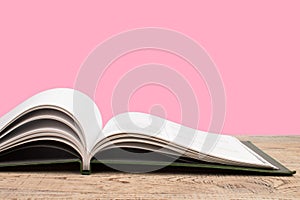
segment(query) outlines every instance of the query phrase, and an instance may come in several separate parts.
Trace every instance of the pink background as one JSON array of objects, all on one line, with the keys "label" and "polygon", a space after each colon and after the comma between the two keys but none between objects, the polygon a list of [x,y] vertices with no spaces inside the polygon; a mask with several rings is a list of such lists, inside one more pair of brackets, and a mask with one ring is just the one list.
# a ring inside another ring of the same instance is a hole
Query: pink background
[{"label": "pink background", "polygon": [[[223,80],[227,98],[226,115],[224,127],[222,132],[228,134],[300,134],[300,98],[299,89],[300,61],[299,56],[300,48],[299,1],[237,1],[192,1],[177,3],[173,1],[110,1],[102,2],[90,1],[84,2],[70,1],[0,1],[0,115],[4,114],[29,97],[43,90],[56,87],[73,87],[81,65],[92,49],[109,37],[120,32],[136,28],[149,27],[161,27],[178,31],[194,39],[205,48],[216,64]],[[104,123],[113,115],[110,106],[112,89],[117,83],[119,78],[135,66],[151,62],[166,64],[171,66],[187,79],[193,88],[198,99],[201,117],[197,128],[207,131],[211,115],[210,97],[202,78],[195,73],[189,65],[179,58],[169,53],[148,50],[129,54],[116,61],[109,69],[99,83],[95,99],[102,113]],[[173,94],[161,87],[151,85],[137,90],[129,101],[129,110],[148,112],[154,104],[163,104],[168,119],[180,122],[180,105]]]}]

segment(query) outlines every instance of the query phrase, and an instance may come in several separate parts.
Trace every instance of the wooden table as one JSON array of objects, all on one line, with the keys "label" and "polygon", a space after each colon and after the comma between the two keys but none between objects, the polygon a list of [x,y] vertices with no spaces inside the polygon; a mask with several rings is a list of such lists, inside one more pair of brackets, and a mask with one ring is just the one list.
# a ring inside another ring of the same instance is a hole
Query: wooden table
[{"label": "wooden table", "polygon": [[187,174],[150,173],[146,174],[132,174],[116,172],[95,173],[89,176],[85,176],[73,171],[61,172],[0,172],[0,199],[17,198],[88,198],[113,199],[186,199],[274,199],[300,199],[300,136],[241,136],[240,139],[245,140],[249,140],[291,169],[298,173],[291,177],[285,177],[273,176],[267,177],[263,176],[237,175]]}]

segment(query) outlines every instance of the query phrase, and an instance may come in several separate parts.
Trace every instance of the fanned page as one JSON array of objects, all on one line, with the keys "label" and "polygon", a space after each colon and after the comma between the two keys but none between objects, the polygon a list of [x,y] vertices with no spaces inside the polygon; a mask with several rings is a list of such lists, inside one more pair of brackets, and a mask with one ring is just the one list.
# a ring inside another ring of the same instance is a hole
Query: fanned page
[{"label": "fanned page", "polygon": [[102,122],[100,114],[96,105],[88,96],[76,90],[64,88],[58,88],[45,91],[35,95],[22,103],[2,117],[0,119],[0,153],[4,151],[9,150],[30,142],[43,141],[55,141],[60,142],[72,147],[80,156],[83,162],[83,169],[89,169],[89,153],[98,135],[101,131]]},{"label": "fanned page", "polygon": [[273,165],[251,150],[242,143],[235,137],[226,135],[209,133],[192,129],[170,121],[149,114],[134,112],[129,112],[127,113],[119,114],[110,120],[105,126],[102,133],[96,143],[94,150],[94,154],[106,148],[121,147],[124,143],[128,148],[128,143],[123,141],[136,141],[135,145],[140,148],[145,148],[149,150],[149,146],[154,145],[158,146],[164,143],[163,147],[173,152],[179,152],[179,154],[184,154],[187,150],[189,157],[194,156],[194,158],[205,161],[232,165],[249,166],[274,169],[278,168]]}]

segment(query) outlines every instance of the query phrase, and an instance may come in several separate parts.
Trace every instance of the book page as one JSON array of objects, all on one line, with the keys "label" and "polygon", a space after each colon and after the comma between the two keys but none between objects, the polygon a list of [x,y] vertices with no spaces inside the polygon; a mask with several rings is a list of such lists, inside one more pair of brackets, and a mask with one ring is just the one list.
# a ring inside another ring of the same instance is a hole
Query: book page
[{"label": "book page", "polygon": [[5,115],[0,118],[0,135],[2,134],[2,130],[19,117],[25,113],[35,108],[46,106],[52,106],[60,108],[67,112],[74,117],[78,121],[83,133],[86,140],[85,146],[88,151],[92,148],[96,139],[101,131],[102,125],[102,121],[100,113],[95,103],[86,95],[78,91],[72,89],[62,88],[58,88],[45,91],[35,95],[27,100],[20,104],[12,110]]},{"label": "book page", "polygon": [[263,167],[276,168],[254,152],[249,151],[249,149],[236,138],[232,136],[210,133],[192,129],[159,117],[143,113],[130,112],[118,115],[111,119],[105,126],[103,130],[102,135],[98,138],[98,142],[107,137],[120,133],[132,133],[141,134],[150,137],[170,142],[181,146],[199,153],[199,159],[201,159],[201,155],[206,155],[234,162],[246,163]]}]

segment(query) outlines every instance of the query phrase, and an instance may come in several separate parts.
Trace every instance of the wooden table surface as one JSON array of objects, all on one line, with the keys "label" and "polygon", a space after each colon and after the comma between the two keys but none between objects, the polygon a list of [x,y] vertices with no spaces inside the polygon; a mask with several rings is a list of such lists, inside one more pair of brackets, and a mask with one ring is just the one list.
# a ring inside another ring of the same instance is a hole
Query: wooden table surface
[{"label": "wooden table surface", "polygon": [[13,171],[0,171],[0,199],[27,198],[59,198],[87,198],[110,199],[215,199],[300,199],[300,136],[240,136],[239,138],[243,140],[249,140],[289,168],[298,172],[292,177],[268,176],[236,175],[215,175],[211,174],[163,173],[132,174],[117,172],[100,172],[85,176],[73,171],[61,172],[55,171],[49,172]]}]

